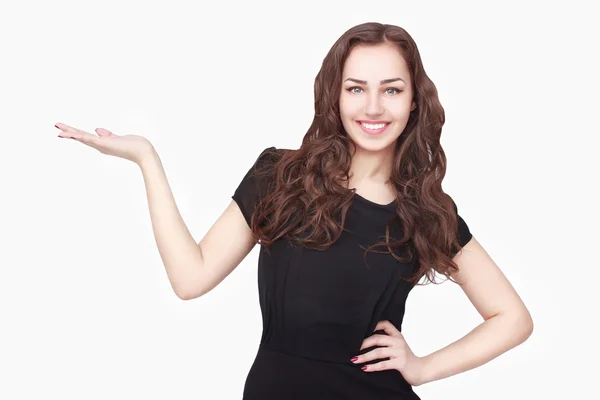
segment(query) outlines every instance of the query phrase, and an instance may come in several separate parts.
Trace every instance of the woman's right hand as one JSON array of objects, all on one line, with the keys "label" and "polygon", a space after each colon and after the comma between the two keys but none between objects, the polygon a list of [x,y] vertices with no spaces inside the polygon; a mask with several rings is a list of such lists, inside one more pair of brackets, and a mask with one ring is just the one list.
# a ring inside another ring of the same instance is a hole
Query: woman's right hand
[{"label": "woman's right hand", "polygon": [[97,135],[77,129],[62,123],[58,123],[54,126],[62,131],[58,136],[62,138],[68,138],[76,140],[93,148],[104,154],[126,159],[134,162],[139,165],[147,157],[155,151],[153,146],[145,137],[136,135],[117,135],[103,128],[97,128],[95,131]]}]

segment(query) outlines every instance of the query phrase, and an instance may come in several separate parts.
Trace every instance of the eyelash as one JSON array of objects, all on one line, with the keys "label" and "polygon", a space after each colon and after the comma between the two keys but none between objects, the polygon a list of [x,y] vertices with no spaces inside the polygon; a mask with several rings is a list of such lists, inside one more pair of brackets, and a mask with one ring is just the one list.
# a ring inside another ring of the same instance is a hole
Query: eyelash
[{"label": "eyelash", "polygon": [[[362,91],[362,88],[355,86],[356,87],[351,87],[345,90],[353,94],[357,94],[352,92],[353,89],[361,89]],[[398,94],[402,92],[402,90],[395,88],[387,88],[386,91],[390,90],[391,89],[396,91],[395,95],[396,94]]]}]

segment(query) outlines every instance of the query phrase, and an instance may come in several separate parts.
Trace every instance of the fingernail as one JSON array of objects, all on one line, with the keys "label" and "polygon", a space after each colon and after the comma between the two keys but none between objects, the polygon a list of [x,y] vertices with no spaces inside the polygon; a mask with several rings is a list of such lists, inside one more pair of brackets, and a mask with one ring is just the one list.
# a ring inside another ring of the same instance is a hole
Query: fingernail
[{"label": "fingernail", "polygon": [[363,370],[363,371],[367,369],[367,366],[363,366],[362,365],[361,370]]},{"label": "fingernail", "polygon": [[352,358],[351,361],[353,362],[357,360],[359,358],[356,356]]}]

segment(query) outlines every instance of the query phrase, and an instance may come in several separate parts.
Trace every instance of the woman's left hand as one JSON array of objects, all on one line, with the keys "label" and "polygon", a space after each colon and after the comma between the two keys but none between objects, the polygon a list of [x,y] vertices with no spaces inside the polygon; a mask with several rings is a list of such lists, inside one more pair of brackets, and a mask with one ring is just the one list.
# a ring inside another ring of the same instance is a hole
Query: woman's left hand
[{"label": "woman's left hand", "polygon": [[402,334],[389,320],[379,321],[374,330],[384,330],[387,335],[381,334],[375,334],[365,339],[362,344],[360,350],[374,346],[387,346],[374,349],[364,354],[358,356],[353,362],[357,364],[379,359],[390,358],[386,360],[377,363],[366,365],[362,367],[365,372],[373,372],[385,370],[397,370],[411,386],[420,386],[422,377],[422,358],[416,356],[412,351],[406,342]]}]

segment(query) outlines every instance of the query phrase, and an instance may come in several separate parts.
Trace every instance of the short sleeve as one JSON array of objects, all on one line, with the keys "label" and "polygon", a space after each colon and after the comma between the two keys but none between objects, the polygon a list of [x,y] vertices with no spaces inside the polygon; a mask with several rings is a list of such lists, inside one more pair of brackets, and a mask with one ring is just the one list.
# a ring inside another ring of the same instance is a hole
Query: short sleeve
[{"label": "short sleeve", "polygon": [[253,165],[247,172],[231,197],[238,205],[248,225],[251,226],[251,217],[261,197],[267,188],[267,183],[264,176],[256,176],[254,173],[257,168],[263,169],[267,164],[275,161],[273,155],[276,150],[276,147],[269,147],[261,152]]},{"label": "short sleeve", "polygon": [[458,241],[460,245],[458,249],[454,247],[453,255],[455,255],[472,239],[472,234],[469,227],[463,218],[459,215],[457,206],[455,202],[453,201],[454,210],[456,214],[458,225]]}]

